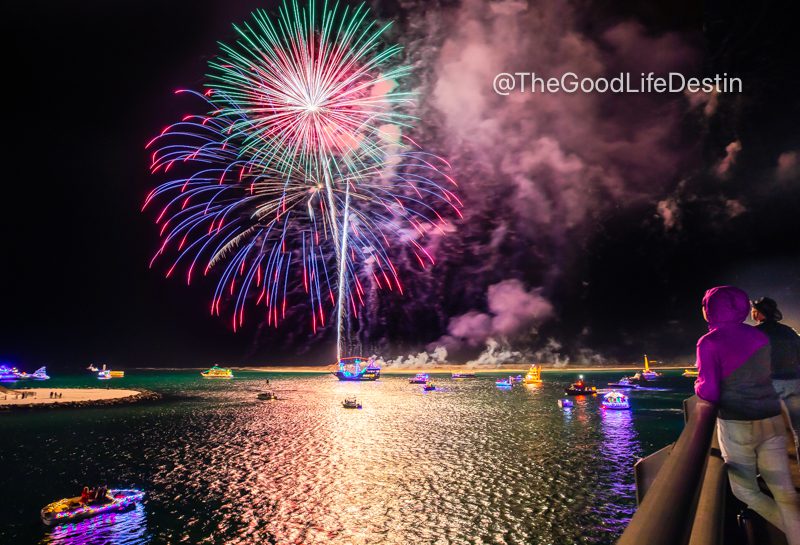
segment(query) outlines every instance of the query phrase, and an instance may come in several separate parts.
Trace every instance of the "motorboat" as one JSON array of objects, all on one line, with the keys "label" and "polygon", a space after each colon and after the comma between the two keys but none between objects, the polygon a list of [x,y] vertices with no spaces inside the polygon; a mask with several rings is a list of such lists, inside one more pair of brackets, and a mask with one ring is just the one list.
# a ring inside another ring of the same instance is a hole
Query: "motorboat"
[{"label": "motorboat", "polygon": [[475,373],[469,373],[453,372],[455,373],[451,373],[451,378],[454,379],[473,379],[478,377]]},{"label": "motorboat", "polygon": [[[376,364],[374,356],[367,360],[362,357],[347,357],[339,360],[333,373],[340,381],[374,381],[380,378],[381,367]],[[368,363],[364,367],[364,361]]]},{"label": "motorboat", "polygon": [[347,409],[362,409],[362,404],[354,397],[348,397],[342,402],[342,406]]},{"label": "motorboat", "polygon": [[570,395],[595,395],[597,392],[597,388],[594,386],[586,384],[583,379],[583,376],[581,375],[578,380],[565,389],[565,394]]},{"label": "motorboat", "polygon": [[125,374],[125,372],[123,371],[119,371],[111,370],[110,369],[109,374],[111,378],[124,378]]},{"label": "motorboat", "polygon": [[257,394],[257,399],[260,400],[276,400],[278,399],[277,395],[274,392],[270,391],[266,391],[268,392],[264,392]]},{"label": "motorboat", "polygon": [[559,399],[558,402],[559,407],[563,409],[570,408],[572,408],[574,405],[573,401],[572,401],[568,399]]},{"label": "motorboat", "polygon": [[606,384],[614,388],[625,389],[636,389],[640,386],[634,382],[631,377],[622,377],[616,382],[610,382]]},{"label": "motorboat", "polygon": [[429,375],[426,373],[418,373],[413,377],[409,379],[409,383],[412,384],[426,384],[430,379],[429,380]]},{"label": "motorboat", "polygon": [[683,370],[682,376],[691,378],[695,378],[699,376],[699,372],[697,368],[688,368]]},{"label": "motorboat", "polygon": [[656,380],[662,376],[662,374],[655,371],[651,370],[649,366],[650,362],[647,356],[648,355],[644,355],[644,369],[639,373],[642,379],[646,381],[651,381]]},{"label": "motorboat", "polygon": [[200,373],[203,378],[208,379],[233,379],[234,377],[231,369],[219,367],[218,365],[214,365],[214,366],[207,370]]},{"label": "motorboat", "polygon": [[523,380],[523,376],[521,375],[518,375],[514,376],[510,376],[509,379],[512,383],[521,383]]},{"label": "motorboat", "polygon": [[512,387],[513,384],[512,377],[508,377],[510,378],[504,380],[500,379],[495,381],[496,386],[499,387],[504,388],[508,388]]},{"label": "motorboat", "polygon": [[10,367],[3,365],[0,368],[0,381],[7,382],[16,381],[22,379],[21,374],[16,367]]},{"label": "motorboat", "polygon": [[428,381],[423,387],[423,391],[432,391],[436,390],[436,387],[434,383],[430,381]]},{"label": "motorboat", "polygon": [[628,397],[620,391],[612,391],[605,394],[601,402],[602,406],[607,409],[620,410],[630,409],[630,405]]},{"label": "motorboat", "polygon": [[40,514],[44,525],[56,525],[75,521],[110,512],[123,512],[133,507],[144,498],[144,492],[136,489],[109,489],[105,496],[96,501],[84,501],[79,497],[65,498],[49,504],[42,509]]},{"label": "motorboat", "polygon": [[542,384],[541,371],[541,366],[532,365],[526,374],[522,381],[525,384]]}]

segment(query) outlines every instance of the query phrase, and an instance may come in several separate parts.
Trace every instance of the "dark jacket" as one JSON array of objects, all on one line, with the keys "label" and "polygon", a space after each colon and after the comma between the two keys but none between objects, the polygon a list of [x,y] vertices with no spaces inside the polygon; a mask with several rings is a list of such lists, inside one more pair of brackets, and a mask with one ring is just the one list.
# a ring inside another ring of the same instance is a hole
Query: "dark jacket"
[{"label": "dark jacket", "polygon": [[756,326],[758,330],[766,334],[770,340],[771,350],[771,367],[772,379],[777,380],[800,379],[800,336],[795,330],[788,326],[772,320],[767,320]]},{"label": "dark jacket", "polygon": [[779,398],[772,384],[770,366],[770,347],[768,337],[753,327],[743,323],[750,311],[750,302],[745,292],[732,286],[720,286],[707,291],[702,303],[708,320],[709,333],[700,338],[697,344],[697,358],[698,378],[695,385],[695,390],[698,397],[717,404],[719,408],[719,417],[728,420],[760,420],[781,414]]}]

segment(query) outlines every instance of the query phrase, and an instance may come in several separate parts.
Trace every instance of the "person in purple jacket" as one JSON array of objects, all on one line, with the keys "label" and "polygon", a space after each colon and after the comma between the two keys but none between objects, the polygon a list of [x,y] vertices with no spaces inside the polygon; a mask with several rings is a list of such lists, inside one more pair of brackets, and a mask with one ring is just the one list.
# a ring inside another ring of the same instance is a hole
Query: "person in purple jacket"
[{"label": "person in purple jacket", "polygon": [[[793,485],[789,468],[785,428],[778,396],[772,384],[770,366],[770,346],[768,337],[754,327],[743,323],[750,312],[750,302],[746,292],[731,286],[721,286],[708,290],[703,299],[703,314],[709,326],[709,333],[700,338],[697,344],[697,359],[698,377],[695,384],[695,391],[698,397],[718,406],[717,432],[722,455],[725,460],[732,491],[736,497],[765,519],[784,532],[789,545],[800,545],[800,499]],[[773,498],[761,492],[756,480],[759,473],[768,486]]]}]

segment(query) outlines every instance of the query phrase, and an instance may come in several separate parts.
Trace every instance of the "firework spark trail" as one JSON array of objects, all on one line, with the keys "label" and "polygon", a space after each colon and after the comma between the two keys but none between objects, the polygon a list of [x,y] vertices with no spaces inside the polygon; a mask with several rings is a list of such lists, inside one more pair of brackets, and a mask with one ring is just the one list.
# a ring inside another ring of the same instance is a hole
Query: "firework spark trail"
[{"label": "firework spark trail", "polygon": [[[233,46],[221,44],[221,56],[211,61],[208,87],[205,92],[179,91],[203,99],[204,113],[186,115],[150,141],[152,173],[170,178],[148,194],[143,208],[158,200],[162,207],[156,218],[162,242],[151,263],[170,252],[177,255],[166,273],[169,277],[181,263],[186,265],[187,284],[198,266],[206,276],[212,268],[224,264],[209,309],[218,316],[223,298],[233,302],[231,321],[234,331],[243,325],[247,300],[266,306],[266,323],[276,326],[286,317],[287,295],[298,282],[309,298],[312,331],[325,326],[327,306],[337,308],[337,356],[342,357],[343,320],[348,308],[363,304],[362,280],[372,278],[380,288],[402,291],[398,270],[389,256],[404,244],[422,266],[434,260],[417,240],[434,230],[444,234],[448,209],[460,216],[460,205],[446,161],[420,150],[401,130],[412,119],[401,111],[411,95],[399,90],[396,79],[409,73],[406,68],[392,66],[400,48],[381,44],[381,36],[387,27],[368,21],[366,7],[317,10],[313,2],[304,10],[295,2],[281,6],[276,24],[262,11],[255,12],[251,21],[236,29],[239,39]],[[328,273],[334,261],[337,275]]]}]

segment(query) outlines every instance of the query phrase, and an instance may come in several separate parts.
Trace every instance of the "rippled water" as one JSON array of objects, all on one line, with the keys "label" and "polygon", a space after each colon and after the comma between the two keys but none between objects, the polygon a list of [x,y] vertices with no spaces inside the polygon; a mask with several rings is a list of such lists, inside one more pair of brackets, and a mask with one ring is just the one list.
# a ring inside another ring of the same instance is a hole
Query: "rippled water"
[{"label": "rippled water", "polygon": [[[578,398],[574,409],[564,412],[555,403],[575,374],[545,374],[544,386],[497,390],[492,376],[464,382],[436,376],[440,391],[425,392],[402,376],[388,376],[375,383],[340,383],[329,375],[239,373],[234,381],[203,381],[197,372],[128,372],[127,378],[113,381],[113,386],[149,388],[175,396],[156,404],[100,409],[0,414],[0,463],[3,469],[0,517],[0,543],[87,544],[191,543],[196,544],[294,543],[364,544],[369,543],[518,543],[532,544],[613,543],[635,507],[632,466],[636,459],[674,440],[683,425],[679,402],[691,392],[691,381],[673,373],[660,384],[664,389],[632,393],[633,411],[602,411],[598,399]],[[77,492],[83,484],[103,482],[112,487],[138,487],[147,491],[146,504],[130,512],[51,529],[40,525],[37,511],[48,502]],[[266,402],[254,399],[264,388],[267,375],[282,399]],[[50,380],[49,387],[97,384],[83,376]],[[352,393],[364,402],[363,410],[343,410],[339,402]],[[620,373],[589,373],[586,378],[599,385],[619,377]]]}]

